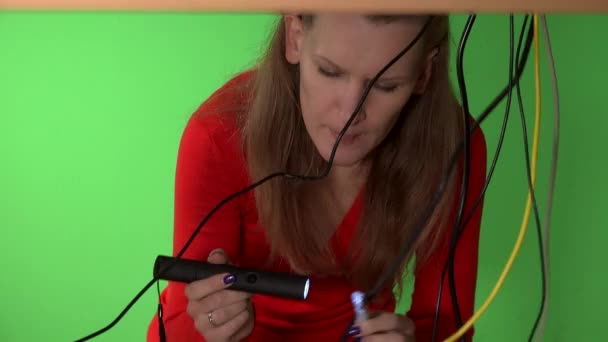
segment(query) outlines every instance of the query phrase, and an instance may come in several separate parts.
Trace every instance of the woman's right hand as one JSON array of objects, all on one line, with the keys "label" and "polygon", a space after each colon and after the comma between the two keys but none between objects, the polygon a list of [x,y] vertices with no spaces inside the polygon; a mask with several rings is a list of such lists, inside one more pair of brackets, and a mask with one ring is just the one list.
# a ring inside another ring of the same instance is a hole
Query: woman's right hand
[{"label": "woman's right hand", "polygon": [[[251,294],[227,289],[234,281],[234,276],[229,274],[220,274],[187,284],[185,288],[185,294],[188,299],[187,312],[194,321],[197,331],[209,342],[224,342],[239,341],[248,336],[254,328],[254,312],[251,300]],[[208,258],[209,263],[219,264],[230,263],[223,250],[219,249],[211,252]]]}]

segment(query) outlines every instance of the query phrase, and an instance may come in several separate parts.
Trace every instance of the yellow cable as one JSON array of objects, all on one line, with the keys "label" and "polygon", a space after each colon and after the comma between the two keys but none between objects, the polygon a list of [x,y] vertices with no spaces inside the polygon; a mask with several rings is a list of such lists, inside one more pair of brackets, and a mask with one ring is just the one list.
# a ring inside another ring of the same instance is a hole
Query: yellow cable
[{"label": "yellow cable", "polygon": [[[446,339],[444,342],[454,342],[466,333],[485,311],[496,296],[512,266],[514,260],[518,254],[526,233],[531,209],[531,191],[529,190],[523,221],[520,230],[519,235],[511,254],[499,278],[492,291],[483,304],[465,324],[455,333]],[[541,99],[540,88],[540,67],[539,42],[538,15],[534,15],[533,20],[535,51],[535,88],[536,108],[534,133],[531,163],[531,174],[532,190],[534,188],[536,177],[536,169],[538,146],[540,126]]]}]

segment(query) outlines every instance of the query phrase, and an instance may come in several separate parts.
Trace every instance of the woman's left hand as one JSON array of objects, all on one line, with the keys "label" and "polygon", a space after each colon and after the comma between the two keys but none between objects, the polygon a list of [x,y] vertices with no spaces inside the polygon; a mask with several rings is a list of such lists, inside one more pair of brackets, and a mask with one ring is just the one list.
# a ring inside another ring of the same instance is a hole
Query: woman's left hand
[{"label": "woman's left hand", "polygon": [[380,312],[370,315],[369,319],[356,323],[355,327],[351,330],[351,336],[355,336],[355,341],[370,342],[415,342],[415,326],[412,320],[403,315],[389,312]]}]

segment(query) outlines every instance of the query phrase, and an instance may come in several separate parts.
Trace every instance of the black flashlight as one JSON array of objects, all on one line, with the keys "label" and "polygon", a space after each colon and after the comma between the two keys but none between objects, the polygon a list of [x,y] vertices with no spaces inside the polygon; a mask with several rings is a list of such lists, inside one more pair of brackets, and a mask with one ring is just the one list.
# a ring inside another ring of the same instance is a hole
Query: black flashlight
[{"label": "black flashlight", "polygon": [[255,293],[285,298],[301,300],[305,300],[308,296],[310,281],[308,277],[300,275],[276,272],[272,272],[234,266],[226,264],[214,264],[206,262],[160,255],[156,259],[154,266],[154,277],[163,280],[189,283],[197,280],[204,279],[216,274],[229,273],[235,276],[236,281],[228,288],[250,293]]}]

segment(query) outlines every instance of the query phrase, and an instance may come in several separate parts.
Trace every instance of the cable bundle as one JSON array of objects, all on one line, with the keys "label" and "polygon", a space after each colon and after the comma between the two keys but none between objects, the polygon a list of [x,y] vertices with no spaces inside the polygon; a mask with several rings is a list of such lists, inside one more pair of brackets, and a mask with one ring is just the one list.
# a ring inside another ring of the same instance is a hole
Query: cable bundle
[{"label": "cable bundle", "polygon": [[[427,208],[412,240],[403,246],[400,254],[388,268],[370,292],[366,294],[366,301],[376,296],[386,283],[398,271],[403,259],[408,255],[446,189],[447,181],[455,168],[458,157],[464,148],[465,160],[458,215],[453,229],[449,256],[442,273],[437,303],[438,310],[441,299],[441,289],[447,272],[449,280],[452,304],[459,329],[445,341],[451,342],[463,336],[487,309],[501,287],[518,253],[526,233],[531,207],[534,207],[540,245],[543,277],[543,299],[537,320],[530,336],[531,341],[538,326],[543,331],[548,289],[545,280],[548,273],[548,250],[545,245],[547,243],[556,168],[559,122],[559,101],[557,95],[557,81],[547,28],[546,19],[542,17],[547,49],[552,68],[555,97],[555,111],[556,117],[555,136],[549,198],[545,223],[545,238],[542,237],[538,212],[534,192],[540,123],[540,88],[538,16],[534,16],[533,24],[534,30],[530,29],[521,56],[519,52],[522,44],[524,30],[522,29],[516,56],[517,63],[512,62],[514,58],[513,15],[510,16],[510,56],[508,84],[471,126],[468,119],[468,103],[463,68],[463,55],[467,39],[477,16],[471,14],[463,33],[458,51],[458,81],[463,103],[464,129],[464,138],[456,152],[452,156],[449,169],[439,185],[431,206]],[[517,241],[501,275],[493,290],[483,304],[468,321],[463,324],[459,312],[455,286],[453,265],[454,253],[462,231],[487,189],[499,156],[503,141],[514,86],[516,86],[523,126],[529,188],[529,194],[523,221]],[[507,108],[496,152],[481,195],[471,212],[465,217],[464,210],[469,173],[470,136],[505,97],[507,95]],[[433,17],[430,17],[422,29],[410,44],[406,47],[379,72],[368,85],[355,110],[338,136],[325,170],[319,175],[314,176],[293,174],[288,172],[279,172],[271,174],[222,200],[203,219],[175,258],[180,259],[210,217],[226,203],[276,177],[296,178],[306,180],[318,180],[328,175],[338,146],[340,141],[362,106],[372,87],[380,76],[409,50],[421,37],[428,27]],[[519,80],[523,72],[531,45],[533,36],[535,41],[536,110],[531,167],[528,153],[527,136]],[[76,341],[85,341],[100,335],[109,330],[119,322],[131,308],[159,279],[153,277],[112,322],[103,328]],[[438,313],[436,311],[434,329],[436,329]],[[350,325],[346,328],[343,341],[347,336]],[[162,310],[159,306],[159,317],[162,317]],[[159,273],[165,272],[171,264]],[[526,15],[524,28],[528,19]]]}]

